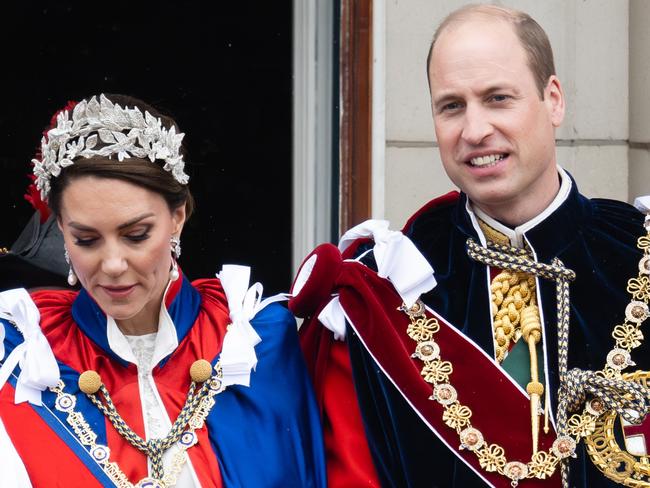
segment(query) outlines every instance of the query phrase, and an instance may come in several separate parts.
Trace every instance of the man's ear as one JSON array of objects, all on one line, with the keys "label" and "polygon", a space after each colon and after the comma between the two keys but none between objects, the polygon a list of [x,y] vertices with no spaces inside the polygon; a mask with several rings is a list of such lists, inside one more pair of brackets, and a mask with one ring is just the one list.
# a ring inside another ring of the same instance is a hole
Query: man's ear
[{"label": "man's ear", "polygon": [[560,126],[563,121],[565,113],[565,100],[563,90],[559,80],[554,74],[550,77],[544,92],[544,101],[547,106],[552,124],[556,128]]}]

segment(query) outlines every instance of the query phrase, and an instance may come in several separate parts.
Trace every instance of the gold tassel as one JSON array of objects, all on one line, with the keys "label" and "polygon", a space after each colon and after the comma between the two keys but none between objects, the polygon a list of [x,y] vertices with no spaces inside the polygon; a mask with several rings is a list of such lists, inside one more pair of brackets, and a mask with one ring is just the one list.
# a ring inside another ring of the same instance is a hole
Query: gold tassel
[{"label": "gold tassel", "polygon": [[522,336],[527,343],[529,348],[530,360],[530,372],[531,382],[528,383],[526,390],[530,396],[531,414],[532,444],[533,455],[538,452],[539,436],[539,418],[540,402],[541,396],[544,392],[544,387],[539,381],[536,346],[541,339],[541,325],[539,317],[539,311],[537,305],[531,304],[523,309],[521,313],[521,324]]}]

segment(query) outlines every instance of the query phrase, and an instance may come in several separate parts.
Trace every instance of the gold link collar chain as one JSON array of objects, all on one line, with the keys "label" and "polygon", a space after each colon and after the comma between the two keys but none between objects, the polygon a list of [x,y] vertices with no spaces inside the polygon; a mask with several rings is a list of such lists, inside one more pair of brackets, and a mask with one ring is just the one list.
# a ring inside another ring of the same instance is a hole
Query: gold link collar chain
[{"label": "gold link collar chain", "polygon": [[[584,437],[588,455],[601,472],[614,481],[628,487],[641,488],[650,488],[650,460],[648,454],[639,456],[630,454],[619,446],[614,432],[618,416],[624,413],[609,409],[605,402],[597,398],[587,403],[587,409],[580,414],[573,415],[569,420],[569,424],[575,434]],[[608,353],[605,367],[601,370],[600,374],[604,380],[624,380],[640,386],[648,393],[650,386],[650,371],[638,371],[623,373],[624,369],[635,365],[631,358],[631,351],[641,345],[644,337],[641,327],[644,321],[650,316],[649,304],[650,298],[650,226],[647,217],[645,225],[647,234],[638,239],[636,246],[644,252],[638,267],[638,276],[628,280],[626,291],[631,295],[631,300],[625,310],[624,322],[615,326],[612,333],[616,346]]]},{"label": "gold link collar chain", "polygon": [[[643,338],[641,325],[650,315],[648,304],[650,300],[650,225],[646,222],[647,235],[638,238],[638,247],[644,252],[639,264],[639,276],[628,281],[627,290],[633,298],[626,308],[624,323],[615,326],[612,335],[616,346],[608,353],[605,367],[599,372],[572,370],[565,374],[563,389],[568,391],[561,400],[566,407],[568,396],[569,410],[577,409],[584,403],[584,412],[569,417],[565,432],[561,432],[549,450],[536,452],[528,462],[508,461],[504,448],[497,444],[490,444],[479,430],[471,424],[472,410],[458,400],[457,389],[450,383],[454,365],[442,358],[440,345],[433,340],[440,327],[437,319],[425,316],[425,305],[420,300],[410,309],[403,305],[399,309],[408,315],[410,322],[406,333],[417,343],[412,357],[422,361],[421,376],[434,387],[430,398],[444,406],[443,422],[458,433],[461,443],[459,449],[471,450],[477,457],[481,468],[488,472],[496,472],[509,478],[514,488],[521,480],[529,478],[545,479],[553,474],[560,462],[564,463],[562,477],[563,486],[568,486],[567,458],[574,457],[577,443],[584,438],[589,456],[598,468],[608,477],[619,483],[636,488],[650,488],[650,459],[647,455],[636,458],[618,447],[614,434],[614,425],[617,414],[628,417],[630,409],[647,413],[650,402],[650,373],[640,371],[624,374],[621,370],[634,365],[629,352],[641,345]],[[525,274],[535,267],[541,276],[548,277],[547,265],[523,263]],[[559,267],[559,274],[571,280],[571,271]],[[470,254],[476,255],[477,245],[469,242]],[[501,267],[505,264],[497,255],[494,264]],[[514,280],[504,275],[500,282]],[[585,393],[595,395],[585,402]],[[525,291],[535,296],[529,285]],[[581,373],[583,382],[575,381]],[[511,324],[517,319],[508,315]],[[505,327],[503,334],[512,332]]]},{"label": "gold link collar chain", "polygon": [[422,361],[421,374],[425,381],[433,386],[433,391],[429,399],[436,401],[444,407],[443,422],[458,433],[461,450],[467,449],[477,456],[481,468],[488,472],[496,472],[509,478],[513,487],[517,486],[520,480],[528,478],[545,479],[553,474],[560,460],[574,454],[576,442],[568,436],[558,437],[549,451],[537,451],[528,462],[508,461],[504,448],[497,444],[490,444],[484,437],[481,431],[471,424],[472,410],[459,401],[456,388],[451,384],[450,377],[453,372],[453,365],[442,358],[440,345],[435,340],[435,334],[441,329],[437,319],[426,316],[424,304],[419,300],[411,309],[403,305],[399,309],[408,315],[410,322],[407,328],[407,333],[417,344],[412,357]]},{"label": "gold link collar chain", "polygon": [[[81,413],[75,410],[76,402],[76,396],[65,393],[63,380],[50,390],[56,394],[55,407],[58,411],[67,414],[66,420],[79,440],[89,451],[92,458],[96,461],[117,487],[122,488],[170,488],[175,486],[178,477],[187,459],[186,451],[199,441],[195,431],[202,428],[208,415],[215,403],[214,397],[225,390],[222,381],[223,372],[219,362],[214,368],[214,373],[205,383],[205,391],[190,417],[186,428],[180,435],[176,443],[178,450],[172,458],[170,469],[160,477],[147,477],[134,484],[130,482],[126,475],[116,462],[110,461],[110,450],[107,446],[97,443],[97,435],[92,429]],[[123,426],[133,436],[137,436],[122,420]],[[118,430],[125,439],[132,443],[128,436],[124,435]],[[107,416],[105,407],[99,409]],[[97,405],[93,395],[88,395],[91,399]]]}]

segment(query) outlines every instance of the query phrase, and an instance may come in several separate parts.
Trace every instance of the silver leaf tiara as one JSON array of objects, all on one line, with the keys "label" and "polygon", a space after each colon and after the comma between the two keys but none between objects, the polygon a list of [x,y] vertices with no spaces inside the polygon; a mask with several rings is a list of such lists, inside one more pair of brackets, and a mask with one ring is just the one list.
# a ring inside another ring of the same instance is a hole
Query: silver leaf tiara
[{"label": "silver leaf tiara", "polygon": [[[147,110],[143,114],[137,107],[131,108],[121,106],[112,102],[101,93],[99,100],[94,96],[88,100],[84,100],[73,107],[71,120],[69,110],[58,113],[56,126],[47,132],[41,141],[41,160],[33,159],[33,172],[36,178],[36,185],[44,202],[50,190],[50,181],[52,177],[58,177],[63,169],[74,164],[74,159],[79,157],[90,158],[94,156],[111,157],[115,154],[120,162],[129,157],[147,158],[152,162],[158,159],[165,162],[163,169],[171,173],[175,180],[182,184],[187,184],[189,177],[184,171],[184,162],[180,150],[184,133],[177,133],[174,125],[169,129],[163,127],[161,119],[153,116]],[[95,149],[99,140],[105,145]]]}]

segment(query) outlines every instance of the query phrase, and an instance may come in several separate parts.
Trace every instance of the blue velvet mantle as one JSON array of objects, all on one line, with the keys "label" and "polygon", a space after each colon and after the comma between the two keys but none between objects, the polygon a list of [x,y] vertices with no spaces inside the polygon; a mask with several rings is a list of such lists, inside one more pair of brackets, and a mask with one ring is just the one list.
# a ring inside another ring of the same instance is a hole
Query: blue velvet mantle
[{"label": "blue velvet mantle", "polygon": [[[626,291],[627,279],[636,276],[640,252],[636,247],[636,239],[644,233],[642,215],[630,205],[612,200],[584,198],[574,184],[566,201],[547,218],[525,234],[541,262],[549,263],[556,256],[578,276],[570,285],[571,301],[569,367],[598,370],[604,366],[607,353],[613,346],[612,328],[624,320],[624,311],[631,298]],[[483,486],[483,482],[451,453],[425,425],[377,366],[349,327],[348,341],[356,389],[372,455],[384,487],[452,487],[463,488]],[[489,294],[487,287],[487,267],[471,260],[466,254],[466,239],[478,237],[466,211],[466,194],[448,195],[428,204],[410,220],[404,230],[433,266],[438,285],[423,298],[428,305],[480,345],[488,354],[493,355]],[[548,351],[548,372],[551,385],[553,410],[557,404],[558,370],[555,284],[542,279],[540,285]],[[580,446],[578,456],[571,464],[571,487],[586,488],[617,486],[597,471]],[[640,369],[650,370],[650,351],[647,341],[631,354]],[[499,398],[486,398],[492,408],[499,409]],[[372,266],[372,258],[369,254],[363,261]],[[506,418],[502,428],[508,429]],[[504,479],[504,487],[510,480]]]}]

